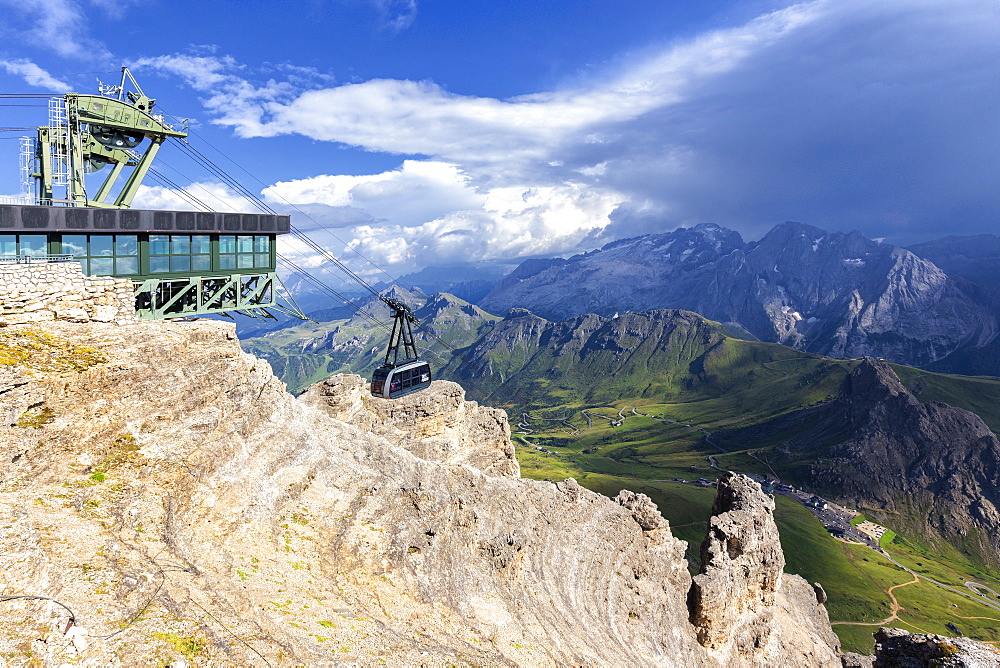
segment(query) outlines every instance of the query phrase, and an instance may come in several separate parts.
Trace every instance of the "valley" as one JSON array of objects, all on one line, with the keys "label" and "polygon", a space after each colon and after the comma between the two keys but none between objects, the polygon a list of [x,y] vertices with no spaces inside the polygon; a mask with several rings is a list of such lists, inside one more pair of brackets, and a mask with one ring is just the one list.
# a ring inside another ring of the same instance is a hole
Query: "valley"
[{"label": "valley", "polygon": [[[870,653],[873,644],[872,632],[892,617],[892,625],[918,632],[949,634],[948,624],[955,624],[966,636],[992,643],[1000,642],[1000,605],[962,590],[968,580],[991,585],[1000,582],[996,573],[950,550],[942,554],[898,536],[878,551],[869,545],[833,538],[813,513],[790,495],[777,494],[775,515],[787,561],[786,570],[822,584],[829,598],[827,603],[832,622],[847,651]],[[572,434],[566,426],[541,429],[530,435],[518,437],[517,454],[525,477],[556,480],[571,476],[590,489],[612,496],[624,488],[649,495],[671,523],[673,533],[688,542],[687,557],[695,569],[715,490],[698,480],[714,480],[719,473],[711,468],[709,457],[722,462],[733,456],[760,460],[760,453],[740,452],[723,455],[713,447],[696,443],[706,438],[699,428],[659,423],[663,446],[656,464],[638,459],[613,458],[616,450],[647,446],[655,440],[656,425],[624,407],[592,410],[611,419],[594,419],[590,429],[582,419],[569,421],[574,425],[582,423],[580,433]],[[687,419],[682,406],[644,406],[643,411],[665,410],[680,422]],[[757,462],[756,470],[767,469],[766,459]],[[602,446],[610,456],[601,456]]]}]

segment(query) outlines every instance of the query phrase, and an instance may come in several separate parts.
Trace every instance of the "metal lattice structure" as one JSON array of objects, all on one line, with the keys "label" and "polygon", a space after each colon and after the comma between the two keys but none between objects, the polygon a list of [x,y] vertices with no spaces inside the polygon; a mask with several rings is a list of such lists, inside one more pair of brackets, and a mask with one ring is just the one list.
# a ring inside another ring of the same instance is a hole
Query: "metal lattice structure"
[{"label": "metal lattice structure", "polygon": [[153,320],[199,314],[236,312],[256,318],[272,317],[266,309],[270,308],[295,315],[277,301],[280,282],[274,273],[263,274],[240,274],[227,276],[195,277],[176,279],[150,279],[136,284],[135,291],[138,317]]}]

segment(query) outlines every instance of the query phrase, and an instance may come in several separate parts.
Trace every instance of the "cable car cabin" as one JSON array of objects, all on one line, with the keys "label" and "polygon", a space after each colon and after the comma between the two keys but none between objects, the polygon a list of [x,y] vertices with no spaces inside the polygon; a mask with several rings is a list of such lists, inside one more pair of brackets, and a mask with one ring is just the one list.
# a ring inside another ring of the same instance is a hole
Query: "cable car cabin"
[{"label": "cable car cabin", "polygon": [[431,383],[432,378],[429,364],[422,360],[412,360],[393,365],[389,364],[381,366],[372,373],[371,390],[372,395],[384,398],[393,399],[413,393],[427,388]]}]

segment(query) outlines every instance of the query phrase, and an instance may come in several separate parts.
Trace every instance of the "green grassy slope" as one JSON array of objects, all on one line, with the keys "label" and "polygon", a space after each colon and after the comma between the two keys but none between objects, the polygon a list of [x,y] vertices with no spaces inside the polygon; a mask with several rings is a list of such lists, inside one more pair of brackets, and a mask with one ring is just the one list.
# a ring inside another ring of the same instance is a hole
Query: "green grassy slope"
[{"label": "green grassy slope", "polygon": [[[1000,642],[1000,612],[976,602],[973,597],[956,594],[923,580],[913,583],[914,577],[869,548],[833,539],[814,515],[795,500],[777,496],[775,516],[786,561],[785,571],[822,584],[828,595],[827,610],[846,651],[871,653],[874,642],[872,635],[880,625],[891,625],[915,631],[954,635],[945,625],[953,622],[969,637],[990,642]],[[613,497],[623,488],[649,495],[670,523],[672,534],[688,542],[687,556],[695,571],[701,542],[704,538],[715,490],[650,476],[650,470],[644,466],[584,454],[575,446],[550,455],[523,444],[516,448],[524,477],[559,480],[572,476],[589,489]],[[921,574],[960,588],[966,579],[980,582],[1000,591],[999,578],[964,558],[954,559],[954,555],[939,555],[919,550],[898,537],[887,549],[893,557]],[[706,465],[694,470],[679,463],[669,471],[694,478],[713,475]],[[893,614],[893,594],[902,608]]]}]

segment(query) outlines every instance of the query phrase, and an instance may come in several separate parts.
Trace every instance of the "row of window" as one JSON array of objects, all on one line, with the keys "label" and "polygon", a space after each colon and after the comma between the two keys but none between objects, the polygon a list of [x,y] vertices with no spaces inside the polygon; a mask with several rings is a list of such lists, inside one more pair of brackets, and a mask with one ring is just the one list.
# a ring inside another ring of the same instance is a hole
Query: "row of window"
[{"label": "row of window", "polygon": [[272,237],[267,235],[141,235],[74,235],[0,234],[0,256],[18,256],[73,255],[79,260],[84,273],[88,275],[135,275],[140,273],[140,242],[147,242],[148,273],[163,273],[250,269],[270,269]]}]

